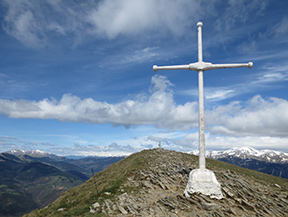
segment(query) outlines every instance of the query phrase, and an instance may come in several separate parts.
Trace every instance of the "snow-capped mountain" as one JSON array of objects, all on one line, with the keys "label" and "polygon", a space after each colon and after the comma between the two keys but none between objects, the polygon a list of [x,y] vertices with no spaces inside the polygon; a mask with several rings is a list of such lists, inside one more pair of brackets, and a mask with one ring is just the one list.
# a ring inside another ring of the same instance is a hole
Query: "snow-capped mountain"
[{"label": "snow-capped mountain", "polygon": [[[206,157],[209,158],[216,159],[227,158],[231,158],[252,159],[256,159],[256,160],[268,162],[273,163],[288,163],[288,154],[286,153],[281,152],[272,150],[266,150],[268,149],[262,150],[257,150],[253,148],[249,147],[243,147],[239,148],[235,148],[224,151],[207,151],[206,153]],[[200,151],[194,151],[190,153],[198,156],[199,152]]]},{"label": "snow-capped mountain", "polygon": [[38,150],[31,150],[31,151],[15,149],[16,150],[11,150],[5,153],[11,154],[17,156],[22,156],[27,155],[33,157],[47,157],[52,158],[56,158],[60,157],[56,155],[51,153]]}]

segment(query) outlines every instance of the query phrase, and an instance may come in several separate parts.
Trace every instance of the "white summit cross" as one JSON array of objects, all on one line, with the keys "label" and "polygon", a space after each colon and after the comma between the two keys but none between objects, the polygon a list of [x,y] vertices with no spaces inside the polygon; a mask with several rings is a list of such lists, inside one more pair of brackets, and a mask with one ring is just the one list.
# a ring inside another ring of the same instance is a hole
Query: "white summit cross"
[{"label": "white summit cross", "polygon": [[202,22],[197,22],[198,36],[198,62],[187,65],[161,66],[154,65],[153,68],[154,71],[161,70],[179,70],[186,69],[194,71],[198,71],[198,77],[199,99],[199,169],[192,170],[189,175],[189,179],[184,193],[187,197],[191,194],[198,192],[219,199],[223,197],[221,190],[221,186],[217,180],[215,175],[211,170],[206,169],[205,150],[205,142],[204,119],[204,107],[203,84],[203,71],[215,69],[228,68],[234,68],[245,67],[252,68],[253,64],[252,62],[247,63],[233,64],[214,64],[206,62],[203,62],[202,43]]}]

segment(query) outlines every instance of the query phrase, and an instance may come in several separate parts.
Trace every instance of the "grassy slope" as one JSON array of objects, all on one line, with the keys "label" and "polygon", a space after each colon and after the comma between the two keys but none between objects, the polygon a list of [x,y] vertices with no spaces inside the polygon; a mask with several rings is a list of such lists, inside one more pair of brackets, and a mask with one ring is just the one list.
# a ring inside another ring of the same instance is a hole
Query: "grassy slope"
[{"label": "grassy slope", "polygon": [[[26,216],[63,216],[64,213],[59,213],[57,210],[60,208],[70,209],[66,216],[81,216],[88,211],[90,206],[101,198],[104,199],[118,193],[117,189],[118,190],[121,185],[126,179],[129,173],[134,170],[142,169],[148,166],[147,162],[152,159],[148,159],[148,153],[144,152],[132,155],[112,165],[96,175],[83,184],[75,188],[71,189],[58,199],[52,204],[48,207],[41,210],[37,210]],[[111,192],[112,194],[107,196],[104,192]],[[94,179],[97,183],[95,185]]]},{"label": "grassy slope", "polygon": [[[47,216],[95,216],[95,214],[89,214],[89,208],[93,203],[97,202],[101,203],[105,199],[110,198],[112,201],[115,195],[121,194],[120,187],[128,192],[136,189],[125,189],[125,187],[121,186],[129,176],[132,171],[143,169],[149,167],[148,163],[153,160],[149,154],[155,150],[147,150],[132,155],[112,165],[96,175],[83,184],[66,192],[52,204],[45,208],[40,210],[36,210],[25,216],[28,217],[38,216],[36,217]],[[278,184],[282,186],[283,190],[288,190],[288,181],[277,177],[231,165],[224,162],[207,159],[207,167],[212,170],[217,174],[217,170],[231,170],[243,176],[252,178],[256,182],[264,183],[266,185],[271,185]],[[177,158],[185,159],[188,162],[198,162],[197,157],[183,153],[173,152]],[[64,212],[56,211],[61,208],[65,208]],[[111,192],[111,195],[106,195],[105,192]],[[95,184],[94,179],[96,179],[97,189]]]}]

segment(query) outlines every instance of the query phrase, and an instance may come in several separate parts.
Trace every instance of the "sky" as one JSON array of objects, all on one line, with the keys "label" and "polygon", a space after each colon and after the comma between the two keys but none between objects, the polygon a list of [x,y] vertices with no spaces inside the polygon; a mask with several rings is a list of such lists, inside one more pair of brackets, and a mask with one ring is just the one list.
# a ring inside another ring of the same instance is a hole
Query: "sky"
[{"label": "sky", "polygon": [[16,0],[1,0],[0,8],[0,153],[14,149],[31,150],[40,150],[60,155],[92,155],[109,156],[131,154],[145,149],[156,148],[161,140],[162,148],[184,152],[198,150],[198,72],[186,70],[153,71],[152,65],[180,65],[198,62],[197,22],[203,22],[203,61],[215,63],[244,63],[253,62],[253,68],[216,69],[204,72],[204,86],[206,150],[223,150],[239,147],[247,146],[260,150],[265,148],[288,153],[288,0],[121,0],[117,1],[109,0]]}]

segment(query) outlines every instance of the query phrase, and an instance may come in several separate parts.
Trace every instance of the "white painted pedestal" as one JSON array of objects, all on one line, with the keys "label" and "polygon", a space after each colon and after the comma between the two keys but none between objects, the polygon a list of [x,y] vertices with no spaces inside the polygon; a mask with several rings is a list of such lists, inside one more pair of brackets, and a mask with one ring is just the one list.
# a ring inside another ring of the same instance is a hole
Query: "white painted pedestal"
[{"label": "white painted pedestal", "polygon": [[214,173],[214,172],[207,169],[195,169],[190,172],[189,177],[188,183],[184,192],[185,196],[189,198],[190,194],[197,193],[201,193],[205,195],[209,196],[212,198],[218,199],[222,199],[223,197],[221,190],[221,186],[219,182],[218,182]]}]

